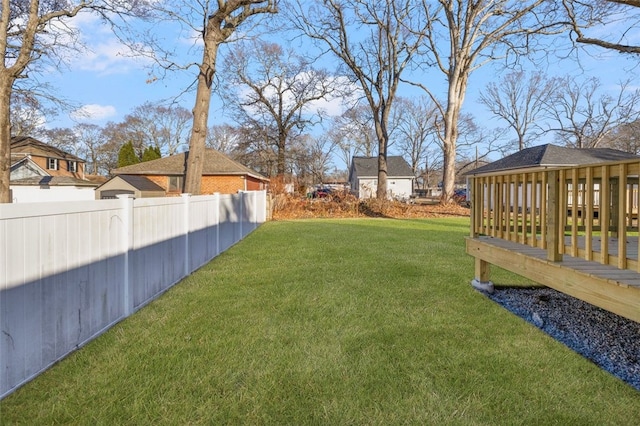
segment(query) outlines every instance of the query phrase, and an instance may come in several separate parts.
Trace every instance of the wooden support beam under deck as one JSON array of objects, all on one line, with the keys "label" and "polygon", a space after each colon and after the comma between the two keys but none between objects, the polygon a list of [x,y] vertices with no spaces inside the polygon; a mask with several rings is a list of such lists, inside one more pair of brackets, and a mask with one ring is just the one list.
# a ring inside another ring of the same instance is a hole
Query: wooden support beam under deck
[{"label": "wooden support beam under deck", "polygon": [[[523,276],[541,284],[637,322],[640,322],[640,274],[634,271],[619,269],[612,265],[605,265],[566,255],[558,262],[548,260],[545,250],[490,237],[466,238],[466,252],[475,258],[476,265],[491,264]],[[487,282],[489,277],[476,269],[476,276],[473,282]]]}]

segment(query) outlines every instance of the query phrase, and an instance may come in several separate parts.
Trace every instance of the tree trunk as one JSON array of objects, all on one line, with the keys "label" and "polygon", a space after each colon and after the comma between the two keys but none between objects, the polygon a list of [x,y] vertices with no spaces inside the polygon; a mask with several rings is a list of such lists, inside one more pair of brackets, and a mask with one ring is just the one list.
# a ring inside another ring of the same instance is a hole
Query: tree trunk
[{"label": "tree trunk", "polygon": [[386,152],[378,154],[378,182],[376,195],[377,199],[382,200],[386,199],[387,195],[387,179],[388,175],[387,168],[387,157]]},{"label": "tree trunk", "polygon": [[455,67],[450,74],[450,78],[448,94],[448,102],[444,117],[444,132],[443,155],[444,159],[443,170],[443,188],[441,202],[446,203],[452,203],[454,193],[456,170],[456,160],[458,129],[458,121],[466,90],[467,75],[465,75],[465,71]]},{"label": "tree trunk", "polygon": [[285,173],[285,164],[286,157],[285,159],[286,141],[286,135],[280,134],[277,148],[277,161],[276,168],[277,176],[284,177]]},{"label": "tree trunk", "polygon": [[214,43],[214,46],[208,48],[205,46],[203,54],[203,60],[198,78],[196,97],[196,101],[193,110],[193,125],[189,145],[189,151],[187,161],[183,192],[198,195],[201,193],[201,185],[204,161],[209,112],[210,108],[212,84],[213,78],[215,71],[215,63],[218,45]]},{"label": "tree trunk", "polygon": [[376,194],[376,198],[380,200],[386,199],[387,195],[387,181],[388,173],[387,158],[388,136],[383,122],[385,118],[383,112],[381,120],[376,122],[375,125],[376,134],[378,141],[378,178]]},{"label": "tree trunk", "polygon": [[0,77],[0,203],[8,203],[12,202],[10,194],[10,176],[11,160],[10,147],[11,141],[10,118],[10,102],[13,80],[9,77],[4,75]]}]

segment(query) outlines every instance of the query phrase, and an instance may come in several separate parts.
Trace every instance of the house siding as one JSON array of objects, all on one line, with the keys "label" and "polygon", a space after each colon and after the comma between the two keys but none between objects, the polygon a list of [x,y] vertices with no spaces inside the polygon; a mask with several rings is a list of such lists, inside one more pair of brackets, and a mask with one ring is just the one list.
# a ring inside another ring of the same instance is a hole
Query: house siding
[{"label": "house siding", "polygon": [[[77,161],[77,172],[72,172],[68,170],[68,164],[67,160],[55,157],[39,156],[42,155],[47,155],[45,154],[31,154],[31,160],[40,167],[52,176],[67,176],[82,179],[84,175],[84,165],[81,161]],[[48,158],[57,158],[58,162],[58,170],[53,170],[48,168]]]}]

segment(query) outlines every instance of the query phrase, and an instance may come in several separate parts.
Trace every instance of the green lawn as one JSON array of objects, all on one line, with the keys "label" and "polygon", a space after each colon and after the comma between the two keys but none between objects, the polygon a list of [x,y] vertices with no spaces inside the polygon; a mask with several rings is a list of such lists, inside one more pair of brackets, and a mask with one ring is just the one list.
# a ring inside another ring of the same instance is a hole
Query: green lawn
[{"label": "green lawn", "polygon": [[[374,425],[411,424],[636,425],[640,417],[640,393],[583,358],[472,289],[473,260],[464,254],[464,238],[468,233],[468,219],[401,220],[385,219],[317,220],[268,223],[155,301],[0,402],[0,424],[13,424],[271,424]],[[497,270],[492,277],[496,284],[524,284],[523,279]]]}]

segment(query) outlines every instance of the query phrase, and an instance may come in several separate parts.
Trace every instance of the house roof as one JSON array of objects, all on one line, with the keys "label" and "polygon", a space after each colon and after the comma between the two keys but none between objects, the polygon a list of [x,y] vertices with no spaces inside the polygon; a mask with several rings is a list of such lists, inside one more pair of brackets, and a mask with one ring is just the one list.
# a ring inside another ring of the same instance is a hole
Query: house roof
[{"label": "house roof", "polygon": [[[119,175],[184,175],[186,171],[186,166],[189,152],[186,152],[166,157],[118,168],[111,171],[112,174]],[[213,149],[207,148],[205,151],[205,156],[203,168],[203,175],[247,175],[268,182],[267,178],[247,167],[235,161],[218,151]]]},{"label": "house roof", "polygon": [[21,179],[11,180],[10,185],[25,186],[74,186],[97,187],[99,184],[85,180],[67,176],[34,176]]},{"label": "house roof", "polygon": [[560,167],[599,163],[613,161],[627,160],[636,158],[640,158],[639,156],[622,151],[608,148],[589,148],[583,149],[564,147],[551,144],[547,144],[524,149],[501,159],[472,170],[466,173],[468,175],[475,175],[507,170],[533,168],[548,167]]},{"label": "house roof", "polygon": [[165,192],[164,188],[163,188],[144,176],[134,175],[118,175],[112,179],[120,178],[121,179],[136,189],[142,191],[156,191]]},{"label": "house roof", "polygon": [[84,163],[84,160],[72,154],[66,152],[60,149],[28,136],[19,136],[17,137],[12,137],[10,149],[11,149],[12,162],[17,161],[26,156],[31,155],[37,155],[49,157],[80,162]]},{"label": "house roof", "polygon": [[[364,157],[354,156],[352,160],[352,169],[358,178],[369,177],[378,177],[378,157]],[[387,171],[388,177],[402,177],[413,178],[414,176],[410,166],[402,156],[387,156]]]}]

